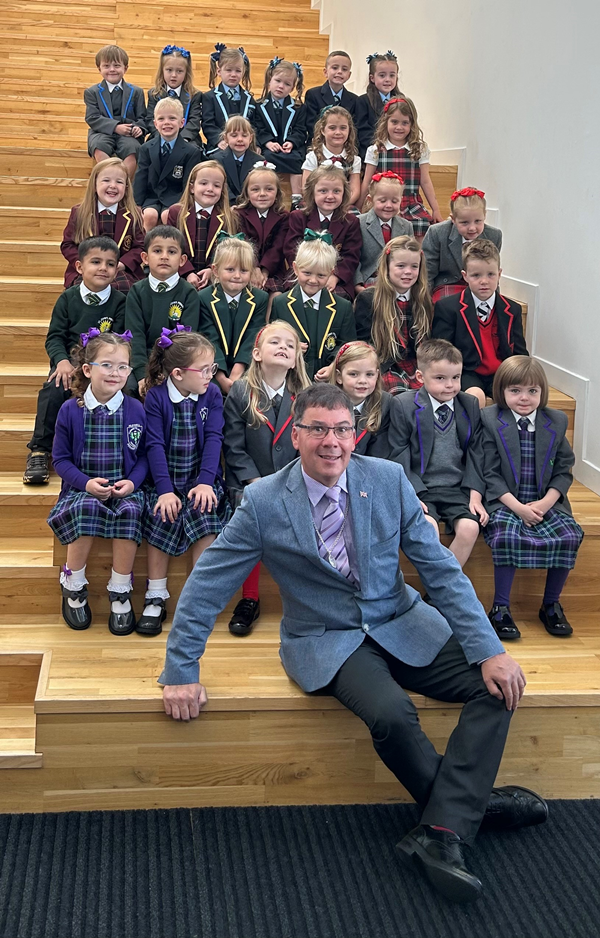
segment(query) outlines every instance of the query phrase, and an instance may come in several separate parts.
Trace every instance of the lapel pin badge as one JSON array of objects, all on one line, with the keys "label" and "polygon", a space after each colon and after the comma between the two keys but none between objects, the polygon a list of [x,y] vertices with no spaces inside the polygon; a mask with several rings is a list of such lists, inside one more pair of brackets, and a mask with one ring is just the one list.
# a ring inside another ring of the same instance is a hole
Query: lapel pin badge
[{"label": "lapel pin badge", "polygon": [[363,491],[359,491],[360,497],[367,498],[367,492]]}]

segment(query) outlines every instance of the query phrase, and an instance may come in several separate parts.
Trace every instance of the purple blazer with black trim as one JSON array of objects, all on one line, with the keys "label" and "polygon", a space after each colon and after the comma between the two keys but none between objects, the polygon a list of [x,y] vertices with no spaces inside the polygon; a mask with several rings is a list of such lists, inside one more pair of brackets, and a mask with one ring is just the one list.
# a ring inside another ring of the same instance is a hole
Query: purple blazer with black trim
[{"label": "purple blazer with black trim", "polygon": [[[483,429],[484,469],[486,484],[485,505],[489,513],[501,507],[500,496],[510,493],[517,498],[521,471],[521,452],[518,426],[511,411],[494,404],[483,409],[481,413]],[[563,412],[548,408],[540,408],[536,413],[535,434],[535,471],[539,498],[543,498],[550,487],[557,489],[561,494],[554,508],[572,516],[572,511],[566,495],[572,483],[571,469],[575,460],[574,454],[565,436],[568,424],[567,415]]]},{"label": "purple blazer with black trim", "polygon": [[[174,491],[167,464],[167,453],[169,446],[174,413],[173,405],[169,396],[166,382],[149,390],[145,400],[145,405],[147,424],[147,436],[146,443],[151,476],[159,496]],[[201,454],[201,468],[194,485],[204,484],[212,486],[217,476],[221,477],[220,464],[220,456],[223,437],[223,396],[217,385],[211,383],[204,395],[199,395],[196,413],[198,448]],[[205,420],[201,419],[204,412]]]},{"label": "purple blazer with black trim", "polygon": [[[86,486],[91,477],[82,472],[80,468],[85,439],[84,428],[84,408],[79,406],[78,398],[72,397],[64,403],[60,409],[56,424],[52,455],[54,468],[63,481],[61,492],[61,497],[70,488],[80,491],[85,491]],[[134,484],[136,491],[144,483],[148,470],[145,441],[146,420],[143,406],[135,399],[126,395],[123,401],[123,442],[124,478],[131,480]]]}]

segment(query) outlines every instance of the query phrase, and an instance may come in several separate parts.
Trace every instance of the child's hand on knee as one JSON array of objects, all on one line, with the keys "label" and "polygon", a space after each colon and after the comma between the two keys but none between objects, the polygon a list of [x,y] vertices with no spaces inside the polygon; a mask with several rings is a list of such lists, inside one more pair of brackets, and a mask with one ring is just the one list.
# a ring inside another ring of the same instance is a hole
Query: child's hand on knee
[{"label": "child's hand on knee", "polygon": [[135,486],[131,480],[127,479],[117,481],[113,486],[112,491],[114,496],[120,498],[125,497],[133,493]]},{"label": "child's hand on knee", "polygon": [[160,513],[161,519],[163,523],[167,521],[173,523],[176,519],[182,507],[181,500],[173,493],[165,493],[159,497],[154,508],[153,515]]},{"label": "child's hand on knee", "polygon": [[287,141],[281,146],[281,150],[286,153],[290,153],[292,151],[293,147],[293,143],[291,141]]},{"label": "child's hand on knee", "polygon": [[470,497],[469,506],[469,511],[477,517],[481,526],[485,526],[489,520],[489,516],[483,505],[480,493],[476,492],[472,492]]},{"label": "child's hand on knee", "polygon": [[255,267],[252,274],[251,280],[251,284],[256,287],[262,289],[267,279],[267,275],[258,267]]},{"label": "child's hand on knee", "polygon": [[102,501],[107,500],[112,494],[112,486],[109,485],[109,480],[105,478],[97,477],[87,481],[86,492]]},{"label": "child's hand on knee", "polygon": [[197,289],[202,289],[207,286],[210,282],[212,270],[208,267],[198,272],[198,284]]},{"label": "child's hand on knee", "polygon": [[283,151],[282,150],[282,148],[280,144],[276,142],[272,141],[271,141],[266,144],[266,148],[275,153]]},{"label": "child's hand on knee", "polygon": [[188,494],[188,498],[193,504],[194,509],[200,508],[200,512],[211,511],[217,504],[217,498],[212,486],[205,484],[199,484],[190,490]]},{"label": "child's hand on knee", "polygon": [[70,389],[71,379],[74,369],[70,362],[66,359],[59,362],[54,370],[50,375],[48,380],[51,381],[54,377],[56,387],[59,387],[62,382],[65,392]]}]

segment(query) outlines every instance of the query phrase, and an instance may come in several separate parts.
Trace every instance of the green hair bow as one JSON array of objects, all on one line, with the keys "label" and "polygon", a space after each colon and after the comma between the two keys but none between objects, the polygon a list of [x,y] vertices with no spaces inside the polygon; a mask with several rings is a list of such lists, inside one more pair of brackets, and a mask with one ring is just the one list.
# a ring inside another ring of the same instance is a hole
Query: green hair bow
[{"label": "green hair bow", "polygon": [[329,245],[333,245],[333,241],[332,237],[330,233],[325,231],[323,232],[317,232],[309,228],[307,228],[304,233],[303,241],[308,242],[316,240],[320,240]]},{"label": "green hair bow", "polygon": [[239,233],[232,235],[224,231],[222,231],[217,238],[217,242],[220,242],[226,239],[235,239],[243,241],[247,240],[244,233]]}]

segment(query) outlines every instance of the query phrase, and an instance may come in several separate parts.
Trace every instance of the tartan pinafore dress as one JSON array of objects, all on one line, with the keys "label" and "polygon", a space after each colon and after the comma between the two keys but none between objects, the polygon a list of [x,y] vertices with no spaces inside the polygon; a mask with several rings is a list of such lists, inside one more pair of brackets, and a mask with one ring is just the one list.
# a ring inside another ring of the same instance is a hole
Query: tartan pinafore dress
[{"label": "tartan pinafore dress", "polygon": [[169,447],[166,455],[169,472],[175,493],[181,500],[182,508],[174,522],[163,522],[159,514],[153,514],[158,497],[155,487],[147,484],[142,536],[153,546],[172,557],[182,555],[197,541],[210,534],[219,535],[231,516],[231,510],[218,476],[212,487],[218,499],[216,509],[202,513],[199,508],[195,509],[188,497],[189,490],[195,487],[201,466],[201,453],[198,447],[197,422],[196,413],[198,401],[189,396],[180,402],[173,404],[173,419]]},{"label": "tartan pinafore dress", "polygon": [[426,210],[420,194],[421,174],[419,162],[411,159],[410,152],[406,147],[385,150],[379,153],[377,172],[391,171],[396,173],[404,180],[404,188],[400,211],[400,216],[412,223],[414,235],[420,237],[425,235],[433,220],[431,214]]},{"label": "tartan pinafore dress", "polygon": [[405,356],[395,362],[391,359],[381,364],[382,378],[384,390],[393,395],[406,391],[420,388],[422,384],[416,378],[417,365],[415,340],[413,333],[413,324],[410,300],[396,299],[396,307],[398,312],[395,330],[398,344],[405,352]]},{"label": "tartan pinafore dress", "polygon": [[[48,523],[62,545],[69,544],[83,536],[134,540],[139,546],[142,536],[141,522],[144,503],[144,497],[141,489],[123,498],[110,498],[104,502],[90,494],[69,488],[59,499],[48,516]],[[81,471],[90,478],[106,478],[112,484],[123,478],[123,404],[112,414],[104,404],[89,410],[85,405],[83,414],[85,439],[80,464]]]},{"label": "tartan pinafore dress", "polygon": [[[548,511],[541,522],[528,528],[522,519],[509,509],[503,506],[492,513],[487,526],[483,528],[484,539],[491,549],[494,565],[536,569],[563,568],[572,569],[575,564],[578,549],[583,539],[583,531],[573,517],[553,508]],[[517,497],[520,502],[526,503],[537,500],[540,496],[536,483],[535,464],[535,433],[519,427],[519,434],[521,450],[521,473]]]}]

